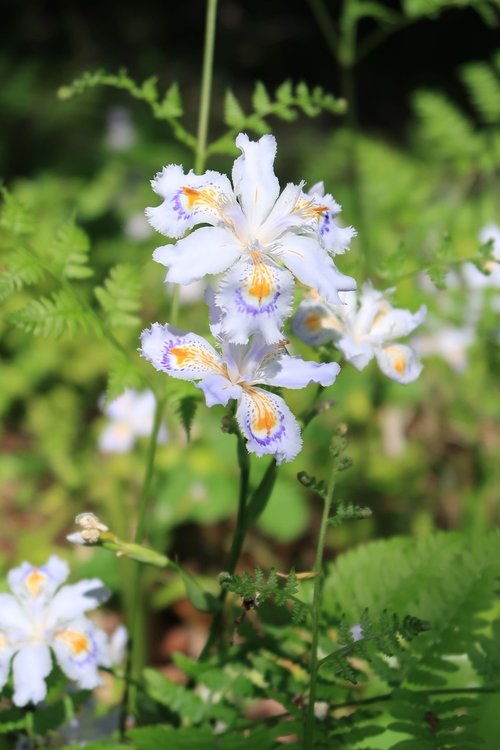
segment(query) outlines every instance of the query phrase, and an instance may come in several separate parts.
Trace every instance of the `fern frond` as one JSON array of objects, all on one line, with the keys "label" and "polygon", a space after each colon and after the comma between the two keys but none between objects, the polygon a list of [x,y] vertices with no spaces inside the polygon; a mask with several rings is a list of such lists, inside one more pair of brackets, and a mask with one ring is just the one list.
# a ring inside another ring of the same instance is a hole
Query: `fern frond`
[{"label": "fern frond", "polygon": [[55,292],[50,296],[31,301],[23,308],[9,314],[7,318],[12,324],[27,332],[37,335],[60,337],[64,332],[72,336],[79,332],[90,333],[94,335],[100,335],[101,331],[98,321],[92,312],[84,307],[72,294],[65,290]]},{"label": "fern frond", "polygon": [[46,276],[46,272],[42,265],[34,254],[30,252],[20,243],[16,250],[5,258],[5,269],[0,276],[0,302],[16,291],[18,291],[24,287],[36,284],[42,281]]},{"label": "fern frond", "polygon": [[3,203],[0,215],[0,227],[16,237],[26,236],[34,233],[35,229],[33,219],[28,209],[23,202],[3,187],[1,192]]},{"label": "fern frond", "polygon": [[424,147],[437,157],[447,161],[458,167],[463,168],[470,166],[471,161],[481,152],[481,144],[472,126],[464,114],[442,95],[428,91],[418,91],[414,97],[414,106],[420,125],[419,135]]},{"label": "fern frond", "polygon": [[61,87],[58,92],[59,99],[66,100],[100,86],[105,86],[126,91],[131,97],[144,102],[150,107],[155,118],[168,122],[177,140],[192,149],[196,150],[196,138],[181,125],[180,119],[183,115],[183,108],[180,92],[176,83],[172,84],[162,96],[158,90],[156,76],[149,77],[140,85],[128,75],[127,71],[122,69],[116,74],[109,74],[102,70],[88,71],[68,85]]},{"label": "fern frond", "polygon": [[315,117],[324,112],[339,114],[345,113],[346,107],[345,100],[336,98],[319,87],[311,89],[303,81],[294,86],[290,81],[286,81],[277,88],[273,97],[269,93],[261,81],[256,84],[251,100],[252,111],[247,113],[232,91],[227,89],[224,101],[224,121],[230,130],[223,136],[212,143],[207,150],[207,154],[224,153],[235,153],[234,138],[239,131],[245,130],[252,131],[260,135],[271,131],[267,121],[267,117],[274,116],[287,121],[295,119],[300,112],[310,117]]},{"label": "fern frond", "polygon": [[94,274],[88,263],[88,255],[90,247],[89,239],[85,232],[71,220],[64,223],[58,230],[54,241],[50,249],[50,254],[52,259],[53,271],[59,278],[78,279],[88,278]]},{"label": "fern frond", "polygon": [[137,327],[140,323],[140,319],[135,313],[139,310],[142,287],[140,276],[137,269],[130,265],[120,264],[112,268],[103,286],[95,288],[95,294],[111,328],[126,327]]},{"label": "fern frond", "polygon": [[472,63],[463,67],[462,76],[470,97],[478,114],[482,121],[488,124],[496,124],[500,123],[500,77],[496,71],[485,63]]}]

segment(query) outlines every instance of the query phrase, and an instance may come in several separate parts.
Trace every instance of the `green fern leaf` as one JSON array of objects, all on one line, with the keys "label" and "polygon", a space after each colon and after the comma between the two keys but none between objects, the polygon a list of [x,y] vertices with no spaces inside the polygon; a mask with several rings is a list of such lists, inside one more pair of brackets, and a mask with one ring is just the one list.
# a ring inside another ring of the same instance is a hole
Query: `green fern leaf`
[{"label": "green fern leaf", "polygon": [[95,294],[104,312],[111,327],[137,327],[140,323],[140,319],[136,314],[140,307],[140,297],[142,289],[140,275],[137,269],[131,265],[121,264],[111,269],[110,273],[103,286],[95,289]]},{"label": "green fern leaf", "polygon": [[484,63],[473,63],[463,67],[462,76],[474,105],[480,117],[485,123],[494,124],[500,123],[500,79],[490,67]]},{"label": "green fern leaf", "polygon": [[226,90],[224,105],[224,123],[231,127],[238,129],[244,126],[246,120],[246,116],[240,104],[230,88]]},{"label": "green fern leaf", "polygon": [[50,250],[53,261],[54,273],[62,278],[75,279],[83,279],[93,275],[93,271],[88,265],[88,255],[90,247],[90,243],[88,237],[83,230],[76,225],[73,221],[68,221],[58,229],[55,240]]},{"label": "green fern leaf", "polygon": [[95,335],[100,335],[101,331],[98,321],[91,311],[87,309],[67,290],[52,293],[51,297],[44,297],[32,301],[25,307],[8,315],[9,322],[25,331],[35,335],[60,337],[64,332],[72,336],[82,332]]},{"label": "green fern leaf", "polygon": [[34,223],[28,208],[15,196],[5,189],[1,189],[1,194],[3,198],[3,203],[0,218],[0,227],[17,237],[27,236],[34,233]]}]

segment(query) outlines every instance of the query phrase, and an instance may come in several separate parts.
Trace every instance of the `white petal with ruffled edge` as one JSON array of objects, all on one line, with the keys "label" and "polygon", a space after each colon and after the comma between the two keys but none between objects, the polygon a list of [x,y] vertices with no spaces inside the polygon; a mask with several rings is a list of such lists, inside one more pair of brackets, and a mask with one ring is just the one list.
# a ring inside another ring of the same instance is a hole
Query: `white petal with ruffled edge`
[{"label": "white petal with ruffled edge", "polygon": [[386,304],[386,306],[381,306],[380,309],[372,323],[370,331],[370,337],[380,338],[380,340],[391,340],[408,334],[424,321],[427,310],[424,304],[416,313],[411,313],[409,310],[393,308]]},{"label": "white petal with ruffled edge", "polygon": [[340,370],[340,366],[336,363],[319,363],[312,361],[305,361],[299,356],[292,356],[285,353],[279,357],[269,361],[262,366],[260,372],[263,376],[260,382],[269,385],[294,389],[300,389],[312,383],[318,383],[325,387],[330,386],[335,380]]},{"label": "white petal with ruffled edge", "polygon": [[339,337],[343,331],[343,322],[332,313],[329,307],[325,306],[319,299],[305,299],[300,304],[292,320],[292,330],[300,339],[312,346],[318,346],[332,341]]},{"label": "white petal with ruffled edge", "polygon": [[52,669],[52,662],[49,647],[44,644],[29,644],[23,646],[15,655],[12,663],[14,691],[13,700],[15,705],[21,707],[31,703],[36,704],[40,702],[46,697],[47,689],[45,681]]},{"label": "white petal with ruffled edge", "polygon": [[36,600],[40,602],[50,598],[54,592],[67,578],[69,574],[69,568],[66,562],[53,555],[44,566],[37,567],[25,562],[10,571],[7,578],[10,588],[17,597],[23,600],[32,602]]},{"label": "white petal with ruffled edge", "polygon": [[98,671],[98,666],[111,666],[111,661],[108,642],[104,633],[98,629],[88,620],[83,619],[68,623],[67,627],[61,630],[55,634],[52,646],[54,650],[58,664],[67,677],[75,681],[81,689],[92,689],[101,683]]},{"label": "white petal with ruffled edge", "polygon": [[156,322],[151,328],[142,332],[141,339],[141,354],[151,362],[156,369],[179,379],[191,381],[198,380],[213,374],[224,374],[221,357],[212,346],[202,337],[173,327],[167,324],[163,326]]},{"label": "white petal with ruffled edge", "polygon": [[252,333],[260,333],[268,343],[275,343],[284,338],[281,329],[284,321],[290,314],[293,302],[293,293],[294,287],[292,275],[273,261],[260,253],[252,253],[235,264],[223,278],[216,293],[216,303],[223,311],[220,330],[232,343],[246,343]]},{"label": "white petal with ruffled edge", "polygon": [[55,626],[59,622],[64,622],[70,619],[77,617],[90,609],[93,609],[108,599],[111,592],[105,587],[100,579],[85,579],[75,584],[62,587],[55,595],[47,607],[46,614],[46,627],[50,628]]},{"label": "white petal with ruffled edge", "polygon": [[158,247],[153,254],[154,260],[168,267],[165,281],[186,284],[202,279],[206,274],[216,274],[225,271],[240,257],[243,247],[241,243],[231,232],[224,228],[214,227],[201,227],[188,236],[174,244]]},{"label": "white petal with ruffled edge", "polygon": [[247,441],[247,449],[259,456],[266,454],[274,455],[277,463],[293,460],[301,450],[302,442],[298,423],[282,398],[258,388],[253,388],[243,392],[239,400],[236,417],[242,433]]},{"label": "white petal with ruffled edge", "polygon": [[356,286],[355,280],[340,273],[335,266],[331,258],[326,251],[321,248],[315,239],[296,235],[290,232],[284,235],[281,239],[279,251],[274,253],[275,257],[279,258],[286,266],[303,284],[317,290],[322,297],[335,304],[340,304],[339,291],[355,290]]},{"label": "white petal with ruffled edge", "polygon": [[343,336],[334,342],[335,347],[341,351],[347,361],[351,363],[356,369],[360,370],[364,369],[374,356],[374,347],[368,343],[362,341],[358,342],[347,336]]},{"label": "white petal with ruffled edge", "polygon": [[375,353],[378,364],[382,372],[390,378],[402,384],[407,384],[416,380],[420,374],[423,368],[422,364],[414,350],[405,345],[397,344],[391,344],[391,345],[377,349]]},{"label": "white petal with ruffled edge", "polygon": [[249,140],[246,134],[240,133],[236,139],[236,146],[242,151],[242,155],[236,159],[233,166],[232,177],[235,193],[238,197],[247,220],[249,233],[256,230],[264,221],[269,214],[279,195],[279,183],[273,167],[277,147],[275,138],[271,135],[264,135],[257,142]]},{"label": "white petal with ruffled edge", "polygon": [[186,176],[181,166],[172,164],[165,167],[151,182],[154,191],[166,200],[159,206],[146,208],[146,215],[152,226],[168,237],[179,238],[189,229],[199,223],[219,224],[223,221],[224,209],[231,204],[235,204],[235,197],[229,180],[225,175],[210,170],[201,175],[197,175],[191,170]]}]

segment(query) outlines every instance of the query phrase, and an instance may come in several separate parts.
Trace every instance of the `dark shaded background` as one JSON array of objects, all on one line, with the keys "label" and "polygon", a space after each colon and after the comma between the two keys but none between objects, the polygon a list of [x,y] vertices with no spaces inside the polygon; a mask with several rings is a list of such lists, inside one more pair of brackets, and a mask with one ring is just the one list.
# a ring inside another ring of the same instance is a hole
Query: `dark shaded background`
[{"label": "dark shaded background", "polygon": [[[112,73],[123,66],[139,80],[158,73],[161,86],[176,80],[180,83],[191,119],[195,120],[205,19],[205,2],[197,0],[188,3],[106,2],[92,4],[78,0],[51,2],[27,0],[20,4],[4,3],[6,21],[0,26],[1,118],[0,174],[4,180],[50,168],[57,170],[75,169],[75,150],[82,155],[78,168],[84,173],[93,171],[92,135],[103,128],[105,108],[95,106],[95,98],[104,97],[107,103],[129,102],[125,94],[110,92],[87,95],[75,103],[58,102],[56,89],[88,69],[104,68]],[[457,7],[432,20],[420,21],[388,38],[358,66],[357,91],[360,124],[367,130],[404,140],[409,120],[409,95],[416,87],[438,87],[466,107],[456,70],[467,61],[487,58],[500,42],[498,29],[488,28],[474,11]],[[342,93],[338,71],[306,0],[236,2],[232,0],[219,0],[215,69],[215,99],[219,98],[228,84],[244,99],[258,78],[271,88],[287,78],[319,85],[336,94]],[[134,105],[146,128],[162,128],[149,122],[149,114],[139,105]],[[361,39],[374,30],[372,21],[363,21],[359,30]],[[341,3],[329,2],[334,17]]]}]

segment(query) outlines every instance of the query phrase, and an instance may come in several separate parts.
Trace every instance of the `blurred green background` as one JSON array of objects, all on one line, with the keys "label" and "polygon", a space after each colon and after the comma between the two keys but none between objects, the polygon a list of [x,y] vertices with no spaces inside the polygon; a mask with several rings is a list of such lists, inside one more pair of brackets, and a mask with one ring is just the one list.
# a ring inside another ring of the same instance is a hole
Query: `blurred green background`
[{"label": "blurred green background", "polygon": [[[478,63],[499,81],[498,30],[472,8],[451,8],[433,18],[418,13],[400,31],[384,26],[379,43],[348,76],[333,58],[311,2],[246,3],[221,0],[218,17],[211,133],[214,138],[223,130],[223,95],[229,85],[247,110],[256,78],[271,90],[288,77],[353,99],[348,115],[272,122],[279,143],[276,170],[281,183],[306,179],[309,185],[320,179],[343,207],[342,221],[359,229],[351,251],[337,261],[340,269],[362,281],[368,272],[379,289],[396,285],[395,302],[414,311],[424,302],[437,320],[463,326],[469,307],[467,288],[441,291],[418,275],[419,269],[433,263],[444,274],[448,266],[478,255],[480,228],[499,219],[500,105],[484,105],[466,70]],[[133,319],[113,332],[126,349],[135,354],[140,330],[154,321],[166,322],[170,302],[163,283],[164,269],[150,260],[153,249],[165,241],[146,226],[143,207],[157,204],[148,182],[163,165],[173,162],[190,167],[190,154],[173,140],[170,130],[124,92],[100,88],[63,102],[56,91],[86,69],[101,67],[113,72],[124,65],[138,81],[158,73],[160,89],[179,81],[189,127],[196,126],[205,3],[166,4],[161,13],[153,4],[26,1],[2,28],[0,173],[8,190],[27,207],[34,223],[33,245],[49,255],[63,223],[73,219],[89,238],[93,278],[78,281],[83,298],[96,307],[93,287],[102,285],[115,263],[132,267],[140,305]],[[339,493],[344,500],[373,509],[372,518],[329,530],[327,558],[368,539],[404,534],[425,536],[435,529],[483,530],[497,525],[500,511],[500,416],[498,314],[495,289],[486,291],[465,371],[459,373],[437,356],[428,358],[418,382],[405,387],[384,378],[373,363],[361,374],[348,365],[325,395],[336,403],[307,428],[303,453],[283,470],[269,507],[247,539],[240,567],[311,568],[321,505],[294,478],[300,469],[324,477],[330,436],[338,422],[346,423],[353,468],[342,475]],[[23,559],[41,563],[54,550],[72,560],[78,575],[97,573],[118,593],[114,604],[119,608],[119,563],[101,550],[69,549],[65,539],[76,513],[93,509],[116,533],[131,536],[144,469],[146,441],[141,438],[131,453],[113,456],[100,453],[96,440],[106,422],[98,403],[118,365],[108,343],[91,332],[39,338],[12,324],[9,315],[52,287],[46,281],[18,289],[2,303],[0,412],[2,416],[0,472],[3,520],[0,531],[0,565],[4,570]],[[179,399],[189,391],[168,383],[170,398],[165,420],[171,438],[158,450],[153,513],[148,520],[150,541],[215,586],[230,544],[237,499],[234,437],[219,431],[223,408],[197,408],[189,444],[177,414]],[[150,581],[160,623],[197,619],[179,605],[183,592],[168,574],[155,574]],[[201,301],[181,304],[181,327],[207,334],[206,307]],[[358,27],[359,50],[377,39],[379,20],[367,17]],[[1,240],[7,271],[16,251],[16,235],[3,223]],[[313,389],[286,394],[296,414],[316,401]],[[228,172],[233,159],[217,155],[208,166]],[[313,359],[318,353],[295,341],[292,349]],[[267,462],[252,458],[255,482]],[[150,655],[156,662],[169,659],[160,646]],[[136,354],[138,367],[155,377]]]}]

